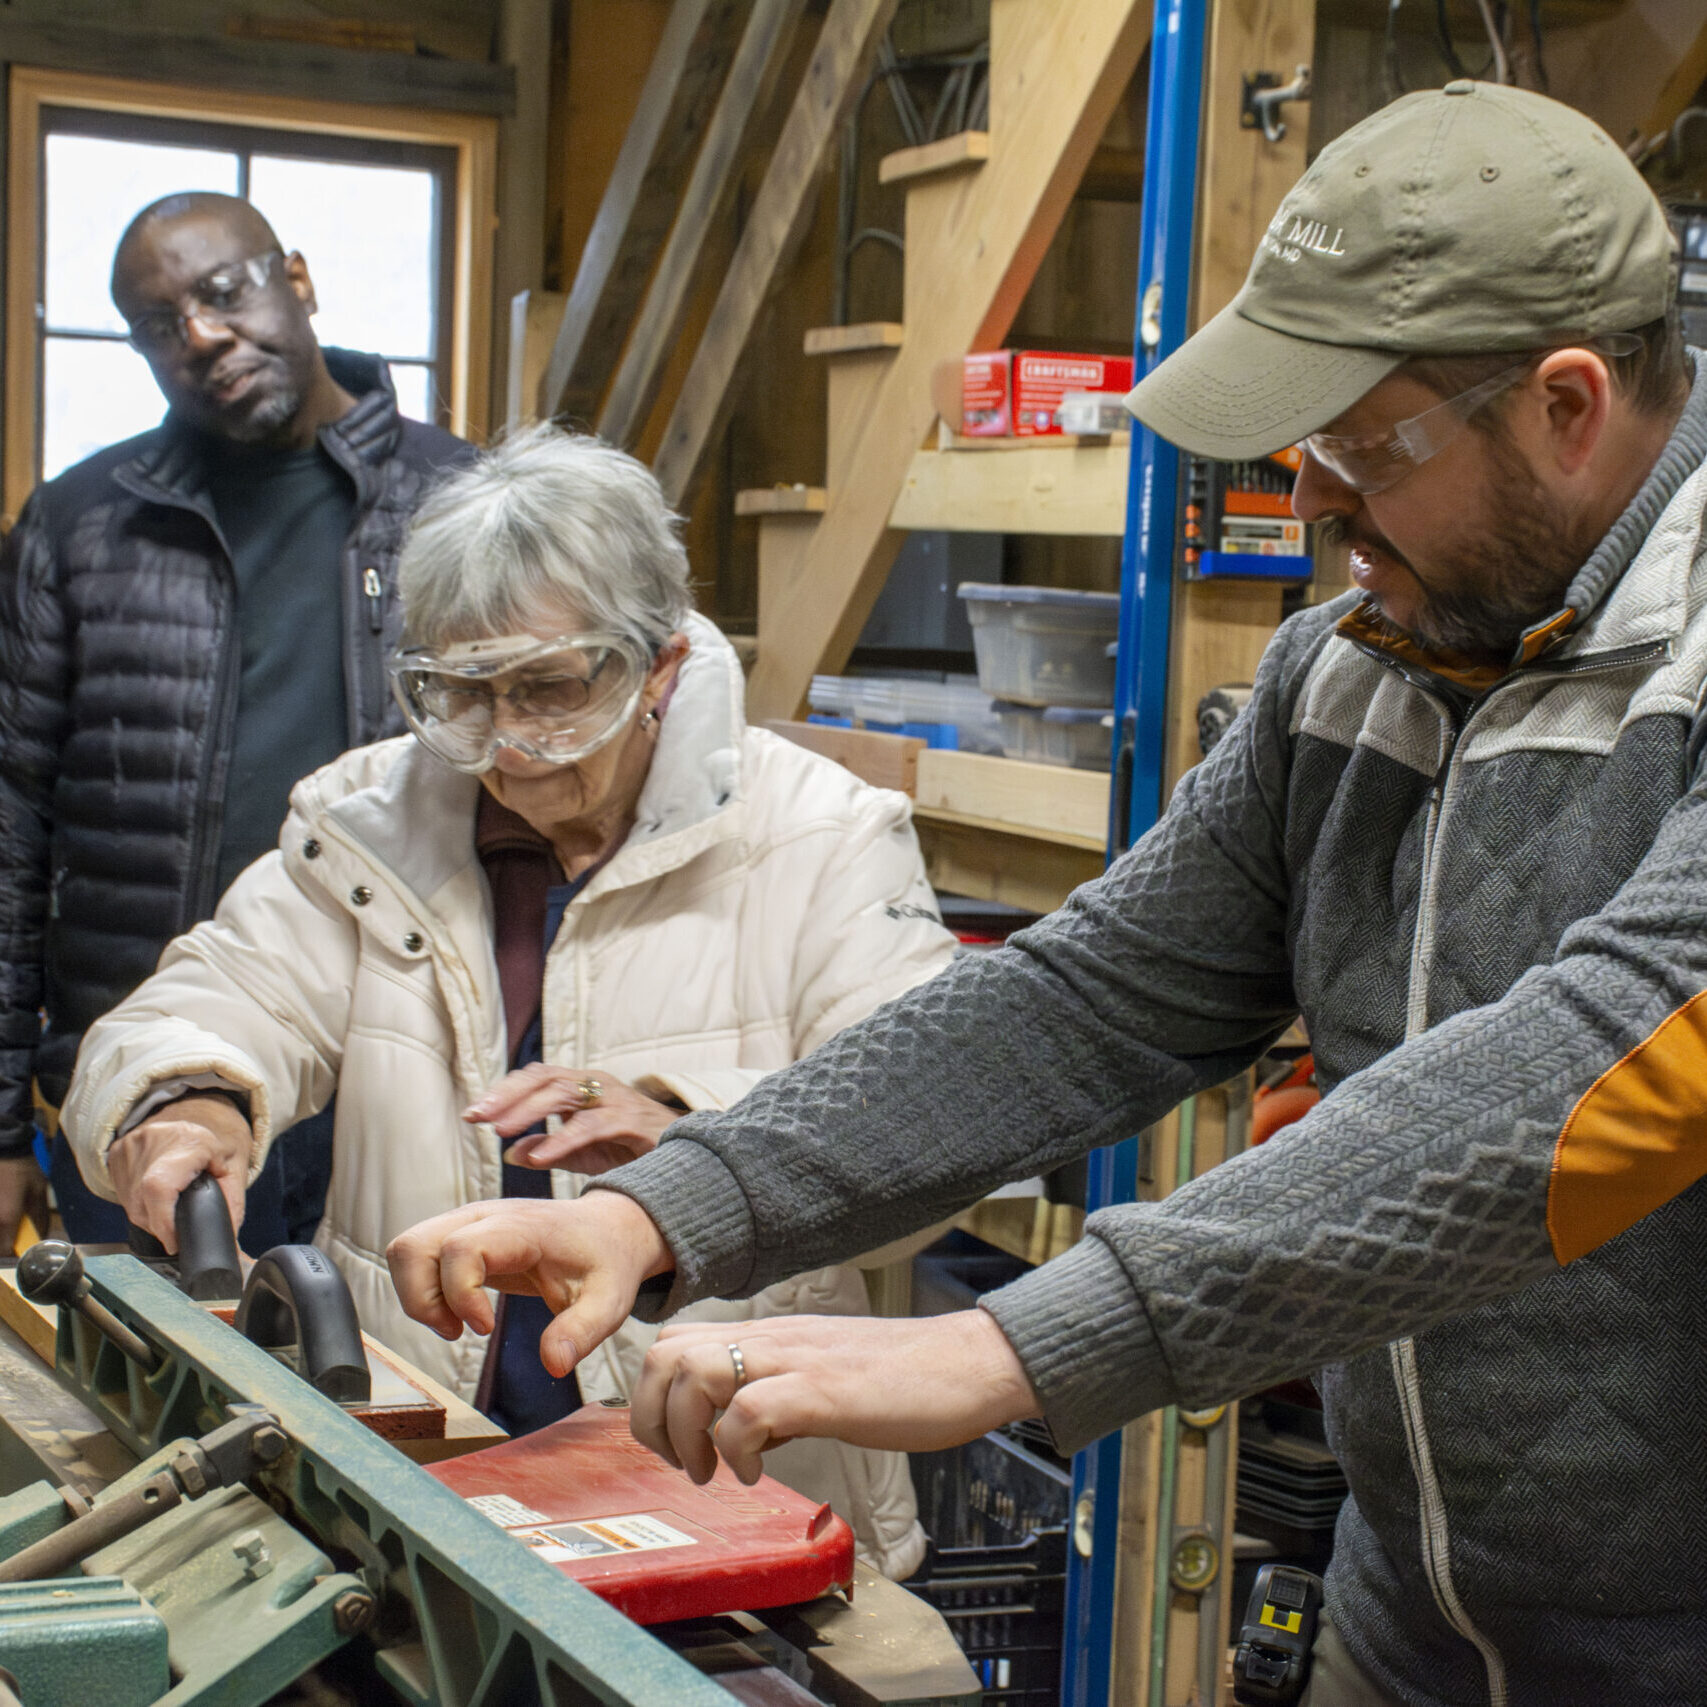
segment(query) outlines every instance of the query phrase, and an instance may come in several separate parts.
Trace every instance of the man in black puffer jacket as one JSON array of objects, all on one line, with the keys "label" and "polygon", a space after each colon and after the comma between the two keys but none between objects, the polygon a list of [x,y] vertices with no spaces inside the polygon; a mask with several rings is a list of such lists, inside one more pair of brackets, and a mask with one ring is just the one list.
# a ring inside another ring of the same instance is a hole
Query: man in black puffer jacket
[{"label": "man in black puffer jacket", "polygon": [[[309,320],[316,307],[307,267],[247,201],[192,193],[158,201],[132,221],[115,254],[112,294],[170,407],[162,426],[96,454],[35,491],[0,552],[0,1250],[10,1250],[22,1212],[40,1216],[43,1181],[32,1154],[32,1081],[51,1107],[64,1095],[82,1031],[151,972],[165,943],[211,913],[232,877],[275,844],[292,783],[345,750],[403,730],[388,688],[385,662],[400,629],[393,570],[407,522],[438,472],[470,459],[472,448],[439,429],[402,418],[381,359],[319,347]],[[62,1144],[53,1176],[73,1237],[122,1237],[122,1215],[86,1192]],[[276,1242],[303,1211],[276,1179],[253,1194],[245,1244]]]}]

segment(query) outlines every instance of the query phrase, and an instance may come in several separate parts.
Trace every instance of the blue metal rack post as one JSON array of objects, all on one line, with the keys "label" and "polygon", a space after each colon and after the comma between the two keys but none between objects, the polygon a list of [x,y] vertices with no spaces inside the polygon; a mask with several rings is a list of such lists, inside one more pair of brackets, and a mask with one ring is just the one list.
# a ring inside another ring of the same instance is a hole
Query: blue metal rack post
[{"label": "blue metal rack post", "polygon": [[[1136,841],[1158,818],[1161,802],[1178,491],[1178,453],[1172,446],[1134,425],[1124,546],[1116,696],[1116,746],[1109,844],[1111,858]],[[1185,340],[1189,309],[1208,0],[1155,0],[1140,249],[1136,369],[1140,378]],[[1062,1697],[1064,1707],[1107,1707],[1110,1696],[1122,1439],[1115,1433],[1075,1456],[1073,1484],[1073,1546],[1069,1548]],[[1086,1208],[1133,1200],[1138,1190],[1138,1139],[1092,1153]]]}]

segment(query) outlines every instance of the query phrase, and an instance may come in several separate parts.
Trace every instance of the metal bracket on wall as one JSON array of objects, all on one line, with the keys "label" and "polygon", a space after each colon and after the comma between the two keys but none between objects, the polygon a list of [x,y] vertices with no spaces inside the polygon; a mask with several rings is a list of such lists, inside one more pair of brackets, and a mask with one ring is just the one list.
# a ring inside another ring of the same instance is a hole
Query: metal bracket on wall
[{"label": "metal bracket on wall", "polygon": [[1281,85],[1280,74],[1264,71],[1243,74],[1242,81],[1240,124],[1245,129],[1261,128],[1268,143],[1278,143],[1286,136],[1287,126],[1279,115],[1280,109],[1289,102],[1310,100],[1312,90],[1311,71],[1309,65],[1297,65],[1293,81]]}]

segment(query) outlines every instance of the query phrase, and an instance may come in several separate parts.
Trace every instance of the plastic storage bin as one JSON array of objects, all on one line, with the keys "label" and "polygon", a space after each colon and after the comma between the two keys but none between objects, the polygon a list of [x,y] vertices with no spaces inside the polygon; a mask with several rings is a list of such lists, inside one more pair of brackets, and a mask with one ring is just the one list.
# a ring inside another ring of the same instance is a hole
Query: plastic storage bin
[{"label": "plastic storage bin", "polygon": [[[988,696],[970,676],[935,681],[889,677],[839,677],[822,675],[812,677],[808,701],[814,713],[856,720],[864,725],[894,732],[926,734],[933,744],[992,754],[1002,751],[1001,731]],[[953,739],[936,740],[921,727],[949,726]]]},{"label": "plastic storage bin", "polygon": [[994,708],[1001,725],[1004,754],[1009,758],[1090,770],[1107,771],[1111,768],[1112,711],[1057,707],[1040,708],[997,701]]},{"label": "plastic storage bin", "polygon": [[959,588],[972,627],[980,688],[996,699],[1035,705],[1051,705],[1106,710],[1114,700],[1115,665],[1107,650],[1118,634],[1119,595],[1032,587],[966,583]]}]

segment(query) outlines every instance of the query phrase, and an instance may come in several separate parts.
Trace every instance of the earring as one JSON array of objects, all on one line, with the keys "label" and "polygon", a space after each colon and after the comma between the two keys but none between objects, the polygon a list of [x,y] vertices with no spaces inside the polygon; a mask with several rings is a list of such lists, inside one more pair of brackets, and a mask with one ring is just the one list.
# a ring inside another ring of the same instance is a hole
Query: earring
[{"label": "earring", "polygon": [[641,723],[654,733],[660,726],[660,721],[656,709],[650,709],[643,716]]}]

